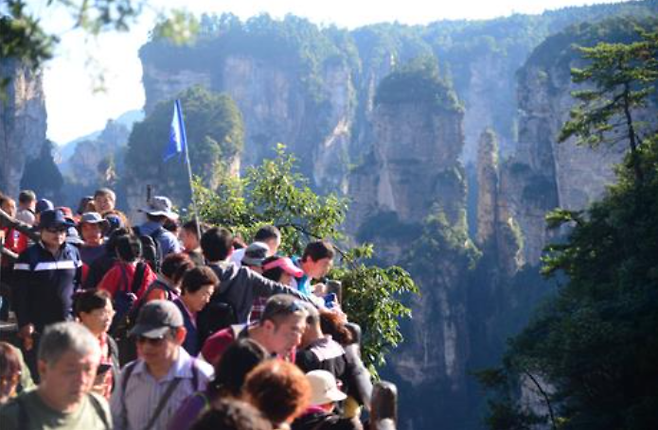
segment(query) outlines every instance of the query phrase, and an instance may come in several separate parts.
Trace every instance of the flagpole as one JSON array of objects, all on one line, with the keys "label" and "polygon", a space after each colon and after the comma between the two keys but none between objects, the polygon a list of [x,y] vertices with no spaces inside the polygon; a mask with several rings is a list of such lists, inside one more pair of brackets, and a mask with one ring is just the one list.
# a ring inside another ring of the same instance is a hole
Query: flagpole
[{"label": "flagpole", "polygon": [[[185,159],[187,167],[188,175],[188,180],[191,193],[191,197],[192,205],[194,213],[194,217],[196,225],[197,236],[200,243],[201,237],[201,230],[199,220],[197,207],[192,184],[193,180],[192,175],[191,165],[189,155],[188,145],[186,141],[186,135],[184,139],[185,143]],[[178,111],[182,133],[186,134],[185,132],[183,115],[181,105],[179,100],[175,100],[176,106]]]}]

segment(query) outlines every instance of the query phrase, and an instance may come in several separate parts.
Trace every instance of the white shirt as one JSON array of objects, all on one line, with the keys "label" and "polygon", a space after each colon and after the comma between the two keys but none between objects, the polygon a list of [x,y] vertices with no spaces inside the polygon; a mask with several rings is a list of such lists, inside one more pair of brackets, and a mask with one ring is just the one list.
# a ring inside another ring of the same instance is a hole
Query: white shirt
[{"label": "white shirt", "polygon": [[[125,397],[123,393],[123,378],[126,371],[125,367],[122,371],[110,400],[111,412],[115,430],[141,430],[146,427],[162,397],[172,381],[176,378],[183,379],[173,392],[152,428],[153,430],[166,428],[169,420],[187,397],[195,392],[204,390],[215,372],[211,365],[202,360],[192,358],[181,346],[178,358],[164,378],[157,380],[150,374],[143,360],[138,359],[128,381]],[[193,377],[192,364],[197,368],[197,387],[193,387]]]}]

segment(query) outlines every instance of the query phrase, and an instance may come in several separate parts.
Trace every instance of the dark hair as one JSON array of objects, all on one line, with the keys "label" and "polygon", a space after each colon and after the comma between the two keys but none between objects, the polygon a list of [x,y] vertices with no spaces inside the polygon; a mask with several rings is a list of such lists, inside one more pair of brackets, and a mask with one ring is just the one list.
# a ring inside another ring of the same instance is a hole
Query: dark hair
[{"label": "dark hair", "polygon": [[7,377],[13,375],[20,374],[21,370],[21,363],[20,358],[17,351],[15,347],[10,344],[6,342],[0,342],[0,378]]},{"label": "dark hair", "polygon": [[179,222],[177,220],[173,220],[169,218],[166,218],[162,227],[166,230],[175,234],[179,228],[180,226]]},{"label": "dark hair", "polygon": [[181,253],[173,254],[173,253],[167,255],[162,262],[161,269],[161,273],[172,281],[175,285],[179,283],[187,271],[195,267],[194,263],[186,253]]},{"label": "dark hair", "polygon": [[335,255],[335,251],[333,247],[330,242],[324,241],[315,241],[310,243],[306,246],[301,260],[306,261],[310,257],[312,261],[316,262],[322,259],[328,258],[332,259]]},{"label": "dark hair", "polygon": [[269,356],[266,350],[258,343],[250,339],[239,339],[231,344],[222,355],[215,367],[215,377],[209,387],[209,395],[210,399],[227,394],[236,397],[240,396],[247,374],[258,365],[266,360]]},{"label": "dark hair", "polygon": [[91,196],[85,196],[80,199],[76,212],[79,216],[87,212],[87,207],[89,202],[93,202],[95,197]]},{"label": "dark hair", "polygon": [[75,293],[73,299],[73,307],[75,316],[79,317],[82,312],[89,313],[97,309],[103,309],[112,299],[111,295],[106,290],[90,289],[85,290],[81,290]]},{"label": "dark hair", "polygon": [[259,324],[262,324],[268,320],[272,322],[277,326],[292,315],[299,315],[305,318],[307,315],[306,304],[293,296],[285,294],[277,294],[268,298],[260,318]]},{"label": "dark hair", "polygon": [[341,316],[334,312],[326,310],[320,310],[320,323],[323,334],[327,335],[331,335],[334,340],[343,346],[351,344],[354,342],[354,337],[343,321]]},{"label": "dark hair", "polygon": [[205,412],[200,415],[193,424],[190,430],[271,430],[272,426],[255,407],[241,400],[226,398],[216,402]]},{"label": "dark hair", "polygon": [[277,239],[281,238],[281,233],[279,229],[273,225],[265,225],[259,229],[256,233],[254,237],[254,241],[264,242],[271,239]]},{"label": "dark hair", "polygon": [[156,215],[146,214],[146,217],[148,221],[164,224],[162,223],[168,219],[165,215]]},{"label": "dark hair", "polygon": [[232,245],[234,249],[240,249],[245,248],[248,246],[244,239],[241,236],[237,235],[233,237]]},{"label": "dark hair", "polygon": [[247,376],[244,392],[247,399],[255,406],[274,424],[281,424],[293,417],[298,416],[309,404],[311,393],[310,384],[303,372],[294,364],[281,360],[269,360],[255,367]]},{"label": "dark hair", "polygon": [[[114,209],[103,212],[102,216],[107,219],[109,215],[113,215],[115,216],[120,220],[121,226],[116,228],[130,228],[131,226],[130,220],[128,218],[125,213],[117,209]],[[112,227],[112,221],[111,224],[111,229]]]},{"label": "dark hair", "polygon": [[[280,282],[281,277],[285,271],[280,267],[274,267],[262,272],[262,276],[268,279],[272,280],[276,282]],[[271,262],[278,260],[284,257],[276,256],[271,256],[262,261],[262,267]]]},{"label": "dark hair", "polygon": [[188,293],[194,293],[200,290],[203,286],[211,284],[216,286],[219,282],[219,280],[212,269],[206,266],[202,266],[198,267],[195,267],[185,273],[182,279],[181,289],[183,294]]},{"label": "dark hair", "polygon": [[130,235],[130,231],[127,227],[123,227],[113,230],[109,235],[108,239],[105,243],[106,251],[107,255],[111,256],[115,256],[117,252],[117,242],[119,238]]},{"label": "dark hair", "polygon": [[124,235],[117,238],[116,245],[116,252],[119,258],[124,261],[131,263],[141,258],[142,254],[142,249],[141,242],[139,238],[133,235]]},{"label": "dark hair", "polygon": [[210,262],[223,261],[229,256],[233,245],[233,236],[227,229],[219,227],[214,227],[205,232],[202,236],[200,241],[203,254],[206,260]]},{"label": "dark hair", "polygon": [[23,203],[24,204],[32,202],[36,200],[36,194],[31,190],[24,190],[19,193],[19,203]]},{"label": "dark hair", "polygon": [[[202,236],[208,229],[210,227],[206,224],[202,222],[199,223],[199,229],[197,229],[197,224],[196,220],[192,220],[187,222],[182,225],[182,229],[186,230],[186,231],[195,235],[196,237],[198,234],[199,230]],[[199,237],[196,238],[199,239]]]}]

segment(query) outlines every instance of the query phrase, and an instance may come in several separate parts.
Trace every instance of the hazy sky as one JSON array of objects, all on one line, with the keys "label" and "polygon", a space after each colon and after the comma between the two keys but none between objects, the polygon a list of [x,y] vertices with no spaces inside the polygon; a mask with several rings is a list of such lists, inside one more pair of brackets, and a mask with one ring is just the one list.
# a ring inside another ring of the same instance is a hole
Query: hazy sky
[{"label": "hazy sky", "polygon": [[[107,33],[94,40],[88,40],[78,31],[70,31],[71,21],[64,12],[45,7],[46,0],[33,0],[30,5],[42,18],[43,25],[62,38],[56,52],[56,57],[47,64],[44,79],[48,117],[48,138],[60,144],[102,128],[108,119],[117,117],[128,110],[140,109],[144,102],[144,93],[141,83],[142,71],[137,52],[140,46],[146,42],[148,33],[154,22],[155,12],[148,9],[129,33]],[[160,8],[185,8],[194,13],[212,12],[216,13],[231,12],[243,19],[265,12],[275,17],[282,17],[288,13],[305,17],[316,23],[331,23],[350,28],[382,21],[396,21],[407,24],[422,24],[442,19],[484,19],[505,16],[515,13],[535,13],[567,6],[614,2],[615,0],[447,0],[440,1],[422,0],[375,1],[339,0],[326,1],[314,0],[260,0],[256,1],[216,0],[161,0],[150,2]],[[99,70],[103,70],[105,92],[94,93]]]}]

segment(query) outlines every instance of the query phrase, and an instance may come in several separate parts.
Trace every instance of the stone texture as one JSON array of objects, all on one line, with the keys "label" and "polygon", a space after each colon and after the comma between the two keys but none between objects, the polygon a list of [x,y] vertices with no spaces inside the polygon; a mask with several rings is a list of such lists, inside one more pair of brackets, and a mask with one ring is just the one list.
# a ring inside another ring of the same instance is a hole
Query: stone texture
[{"label": "stone texture", "polygon": [[2,126],[0,130],[0,191],[15,197],[18,193],[26,162],[37,157],[46,138],[46,112],[41,73],[32,71],[27,67],[13,60],[0,62],[0,77],[8,77],[10,81],[6,89],[7,99],[6,103],[0,103],[0,116],[2,120]]}]

